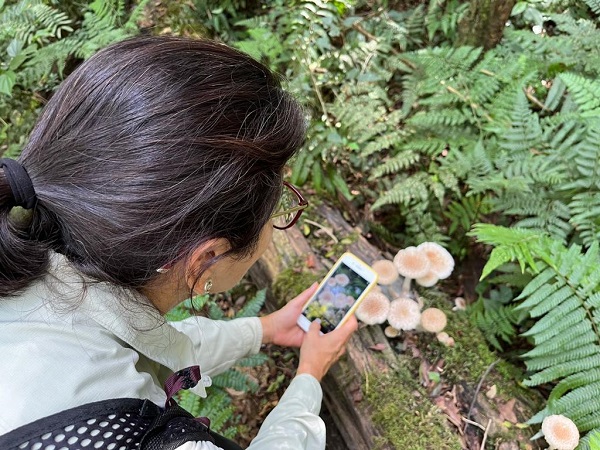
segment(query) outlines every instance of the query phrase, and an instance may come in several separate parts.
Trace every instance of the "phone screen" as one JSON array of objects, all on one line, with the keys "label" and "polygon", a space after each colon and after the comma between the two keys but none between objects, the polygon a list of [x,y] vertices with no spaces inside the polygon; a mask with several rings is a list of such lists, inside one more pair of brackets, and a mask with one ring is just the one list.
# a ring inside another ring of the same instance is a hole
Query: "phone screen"
[{"label": "phone screen", "polygon": [[370,282],[342,262],[324,283],[316,293],[313,300],[309,303],[303,313],[309,321],[319,320],[321,325],[321,332],[326,333],[334,330],[354,304],[367,288]]}]

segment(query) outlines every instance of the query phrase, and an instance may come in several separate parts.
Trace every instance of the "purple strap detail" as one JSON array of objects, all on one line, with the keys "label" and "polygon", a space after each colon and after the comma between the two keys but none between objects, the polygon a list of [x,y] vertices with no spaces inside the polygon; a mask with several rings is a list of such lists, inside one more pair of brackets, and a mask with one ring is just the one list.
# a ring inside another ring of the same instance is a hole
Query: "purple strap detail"
[{"label": "purple strap detail", "polygon": [[189,389],[196,386],[201,378],[201,374],[199,366],[191,366],[180,370],[174,373],[166,380],[164,389],[167,396],[165,407],[173,406],[174,402],[173,397],[176,393],[183,389]]},{"label": "purple strap detail", "polygon": [[[164,391],[167,395],[167,399],[165,403],[165,408],[176,405],[176,403],[173,397],[176,393],[183,389],[189,389],[197,385],[201,378],[200,366],[194,365],[180,370],[169,376],[165,383]],[[210,428],[210,419],[206,417],[199,417],[194,419],[195,420],[203,424],[208,428]]]},{"label": "purple strap detail", "polygon": [[198,417],[194,419],[194,420],[203,424],[207,427],[210,428],[210,419],[207,417]]}]

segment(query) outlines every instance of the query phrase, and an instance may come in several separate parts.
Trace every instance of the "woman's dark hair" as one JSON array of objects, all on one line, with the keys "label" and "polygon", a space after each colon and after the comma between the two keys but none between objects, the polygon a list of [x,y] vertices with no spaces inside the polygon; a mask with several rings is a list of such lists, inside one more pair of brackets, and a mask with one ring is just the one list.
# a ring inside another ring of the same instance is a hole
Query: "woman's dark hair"
[{"label": "woman's dark hair", "polygon": [[0,296],[12,295],[46,273],[50,249],[64,254],[81,273],[98,280],[136,289],[144,286],[157,275],[156,269],[188,254],[201,243],[214,238],[224,238],[232,245],[228,255],[242,257],[251,254],[280,196],[284,164],[304,142],[305,122],[302,109],[292,97],[281,89],[279,80],[271,71],[245,54],[216,42],[168,37],[147,37],[127,40],[108,47],[87,60],[65,80],[45,108],[19,159],[29,174],[38,197],[37,204],[27,221],[13,219],[10,189],[0,169]]}]

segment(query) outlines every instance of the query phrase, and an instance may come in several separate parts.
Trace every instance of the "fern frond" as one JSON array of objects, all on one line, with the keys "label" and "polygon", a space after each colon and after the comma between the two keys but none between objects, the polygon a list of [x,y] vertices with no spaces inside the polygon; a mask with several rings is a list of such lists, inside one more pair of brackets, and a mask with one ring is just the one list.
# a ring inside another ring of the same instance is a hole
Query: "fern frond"
[{"label": "fern frond", "polygon": [[561,78],[569,90],[570,94],[581,112],[583,117],[596,117],[600,116],[600,83],[596,80],[591,80],[574,73],[567,72],[560,75]]},{"label": "fern frond", "polygon": [[408,168],[420,160],[420,156],[417,152],[410,151],[399,152],[396,156],[385,161],[374,170],[371,176],[373,178],[378,178],[384,175],[393,174],[397,173]]},{"label": "fern frond", "polygon": [[517,334],[515,326],[519,321],[519,316],[512,305],[496,305],[493,307],[486,308],[483,297],[469,307],[469,312],[471,319],[483,333],[488,342],[497,349],[501,351],[503,348],[500,340],[510,344]]},{"label": "fern frond", "polygon": [[491,255],[482,272],[481,279],[485,278],[491,272],[505,263],[517,260],[521,266],[523,272],[527,266],[535,272],[539,271],[538,265],[534,260],[532,250],[536,248],[548,238],[542,233],[517,228],[509,229],[503,227],[487,224],[475,224],[472,231],[469,234],[477,237],[478,241],[492,245],[496,245]]},{"label": "fern frond", "polygon": [[236,314],[235,318],[244,317],[256,317],[260,311],[263,306],[266,299],[266,289],[261,289],[263,290],[259,290],[253,298],[245,303],[241,310]]},{"label": "fern frond", "polygon": [[212,378],[214,385],[220,387],[225,388],[225,387],[244,392],[255,392],[258,388],[258,383],[247,375],[235,369],[229,369],[227,371],[217,375]]}]

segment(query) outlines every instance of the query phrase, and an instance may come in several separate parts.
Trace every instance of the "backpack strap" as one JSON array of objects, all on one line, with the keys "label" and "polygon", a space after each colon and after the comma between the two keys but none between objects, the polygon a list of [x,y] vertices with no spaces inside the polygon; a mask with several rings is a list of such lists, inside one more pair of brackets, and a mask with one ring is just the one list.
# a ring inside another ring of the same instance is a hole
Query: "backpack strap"
[{"label": "backpack strap", "polygon": [[134,399],[111,399],[79,406],[38,420],[0,436],[0,448],[4,450],[30,450],[51,448],[73,450],[84,448],[100,448],[110,450],[127,450],[131,449],[148,450],[173,450],[187,441],[203,441],[216,442],[207,426],[176,405],[164,410],[148,400]]}]

